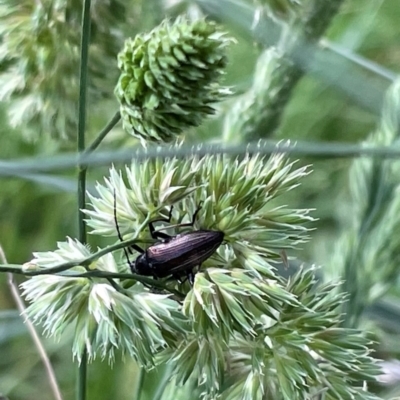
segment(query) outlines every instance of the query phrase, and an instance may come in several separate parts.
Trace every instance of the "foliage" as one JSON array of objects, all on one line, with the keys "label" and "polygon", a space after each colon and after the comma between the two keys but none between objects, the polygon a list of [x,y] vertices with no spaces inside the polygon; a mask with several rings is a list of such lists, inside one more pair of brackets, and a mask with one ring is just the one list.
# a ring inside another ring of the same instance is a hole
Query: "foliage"
[{"label": "foliage", "polygon": [[190,22],[180,17],[172,24],[165,22],[149,33],[126,40],[124,48],[118,55],[118,66],[121,72],[115,93],[120,103],[120,109],[124,130],[141,139],[143,145],[148,141],[164,142],[170,141],[187,127],[198,126],[206,115],[215,111],[211,104],[220,100],[230,92],[220,87],[216,80],[222,74],[226,63],[225,48],[230,40],[223,37],[223,33],[219,32],[214,23],[201,20]]},{"label": "foliage", "polygon": [[[168,279],[164,283],[166,292],[175,293],[173,297],[153,292],[139,283],[132,285],[131,280],[120,279],[112,285],[78,274],[85,270],[79,261],[89,256],[88,249],[72,239],[60,244],[56,252],[36,253],[30,264],[41,270],[75,259],[77,265],[60,277],[35,276],[23,284],[25,295],[31,303],[26,312],[35,322],[41,322],[48,334],[58,336],[72,323],[75,327],[73,351],[78,360],[85,345],[90,359],[100,356],[113,361],[117,349],[134,357],[144,368],[170,362],[178,383],[184,383],[191,378],[203,389],[203,398],[212,398],[221,393],[226,399],[243,398],[261,398],[267,393],[278,399],[300,398],[325,390],[327,399],[341,399],[345,392],[363,398],[368,398],[359,382],[373,380],[378,371],[369,355],[368,340],[361,332],[340,328],[340,308],[345,298],[334,290],[336,285],[318,286],[313,271],[300,269],[298,273],[287,281],[277,275],[273,264],[281,257],[279,250],[295,247],[306,239],[309,210],[292,210],[273,205],[277,197],[297,186],[300,178],[308,173],[305,167],[296,168],[282,155],[274,155],[268,160],[254,153],[236,161],[223,156],[207,156],[189,161],[175,158],[163,161],[156,159],[126,169],[127,186],[118,171],[112,169],[105,186],[98,184],[97,191],[100,197],[90,196],[94,210],[86,210],[93,233],[117,236],[117,222],[126,239],[149,240],[146,221],[165,217],[170,205],[174,205],[173,220],[180,223],[190,218],[198,204],[202,204],[197,223],[198,228],[223,231],[224,243],[213,257],[205,261],[196,275],[193,287]],[[90,270],[126,273],[127,265],[124,257],[117,262],[110,253],[90,264]],[[75,278],[69,277],[70,271],[76,273]],[[224,381],[231,381],[231,385],[224,386]]]},{"label": "foliage", "polygon": [[[76,107],[79,89],[78,69],[80,56],[79,52],[81,3],[73,1],[54,1],[46,0],[38,2],[27,1],[3,0],[0,4],[0,33],[2,40],[0,51],[0,64],[3,71],[0,75],[0,100],[10,100],[9,113],[11,126],[23,126],[25,135],[30,138],[36,138],[41,134],[64,138],[73,138],[76,134]],[[112,69],[119,40],[111,26],[122,22],[124,18],[124,6],[118,1],[96,1],[93,17],[93,23],[97,28],[92,36],[95,47],[91,53],[89,90],[94,100],[105,96],[111,89],[112,75],[106,72]]]},{"label": "foliage", "polygon": [[[331,270],[335,276],[341,273],[347,278],[343,286],[350,295],[346,315],[347,323],[352,326],[357,326],[365,308],[383,296],[391,287],[398,274],[398,251],[400,244],[397,233],[400,228],[400,207],[398,194],[400,182],[398,178],[399,164],[395,162],[384,161],[377,159],[361,159],[354,162],[350,170],[349,183],[351,191],[351,201],[348,206],[349,215],[345,218],[346,223],[333,255]],[[399,135],[400,81],[398,80],[388,90],[382,112],[381,122],[376,131],[365,141],[364,146],[370,146],[376,144],[391,146],[397,144]]]},{"label": "foliage", "polygon": [[[146,160],[122,170],[113,167],[105,183],[89,189],[91,206],[85,211],[101,253],[75,240],[60,242],[56,251],[35,253],[35,265],[29,264],[21,271],[34,276],[24,284],[32,302],[31,315],[44,325],[47,334],[74,338],[74,352],[81,361],[86,346],[91,357],[115,359],[116,354],[126,353],[124,366],[116,360],[113,370],[98,361],[90,368],[96,384],[90,385],[91,398],[135,396],[148,399],[213,397],[220,392],[223,398],[280,398],[304,398],[304,392],[313,398],[375,398],[361,381],[372,381],[378,372],[369,355],[371,344],[365,333],[341,326],[341,318],[354,327],[374,329],[380,358],[395,356],[397,345],[383,328],[398,329],[396,312],[397,184],[395,163],[360,158],[351,169],[352,198],[340,197],[340,209],[352,208],[346,214],[343,235],[334,252],[325,245],[337,242],[332,200],[343,187],[345,163],[318,161],[303,185],[287,193],[308,170],[276,153],[271,159],[252,153],[246,156],[260,167],[254,173],[255,192],[246,193],[244,157],[210,156],[206,145],[192,163],[184,158],[180,146],[172,145],[179,157]],[[348,141],[358,140],[371,131],[386,83],[395,75],[383,67],[398,66],[396,3],[347,1],[327,33],[336,44],[323,39],[324,50],[314,47],[343,1],[200,1],[176,2],[169,15],[179,8],[188,12],[188,26],[206,9],[240,44],[226,49],[230,57],[227,80],[241,97],[212,107],[227,112],[224,121],[215,118],[195,129],[182,125],[182,134],[198,142],[215,141],[243,143],[243,154],[246,140],[269,136]],[[29,6],[7,0],[1,1],[1,77],[9,114],[18,130],[11,130],[5,122],[0,128],[4,139],[0,151],[3,157],[34,153],[37,157],[28,163],[18,160],[0,164],[1,176],[13,176],[18,165],[32,166],[17,175],[35,183],[4,181],[0,233],[10,259],[23,259],[30,249],[48,248],[67,233],[72,236],[74,218],[69,218],[71,182],[65,176],[41,173],[42,153],[55,153],[60,147],[59,137],[75,136],[80,3],[41,1]],[[117,218],[127,244],[150,245],[147,223],[150,218],[166,215],[174,203],[173,222],[188,221],[201,200],[211,197],[199,214],[195,228],[227,229],[226,240],[197,274],[194,287],[132,275],[122,253],[110,253],[121,245],[104,249],[105,236],[117,238],[113,213],[114,187],[117,193]],[[92,41],[89,66],[90,132],[102,124],[118,107],[112,94],[117,70],[115,56],[124,38],[153,25],[164,12],[158,0],[133,0],[123,10],[118,2],[92,2]],[[5,327],[8,336],[0,329],[2,391],[12,397],[47,397],[32,345],[23,346],[23,362],[9,363],[18,358],[0,311],[0,328]],[[387,97],[381,125],[369,140],[396,151],[396,84]],[[70,345],[46,343],[67,395],[71,390]],[[345,286],[338,286],[324,268],[298,267],[281,249],[304,258],[327,262],[338,278],[344,270]],[[303,206],[316,207],[320,220],[312,223],[319,228],[307,244],[310,218]],[[53,276],[38,275],[68,259],[69,267]],[[132,140],[122,139],[121,133],[114,129],[107,142],[115,147],[116,132],[130,152]],[[266,166],[275,178],[285,171],[278,185],[267,185]],[[255,56],[254,40],[261,48],[254,76],[250,66]],[[12,307],[7,291],[2,290],[2,306]],[[91,169],[91,178],[102,179],[102,169]],[[40,42],[42,31],[50,32],[51,42]],[[393,314],[388,315],[388,294],[392,295]],[[257,196],[268,188],[272,193],[262,200]],[[147,373],[137,365],[158,366]],[[312,155],[321,150],[317,145],[308,147]],[[64,190],[61,194],[47,190],[49,186]],[[385,322],[377,331],[376,316]],[[287,202],[301,206],[278,208]],[[25,138],[38,140],[35,145],[24,142]],[[100,153],[95,164],[105,164]],[[20,273],[22,266],[6,267]],[[281,184],[293,172],[294,180]],[[294,253],[300,243],[306,251]],[[373,65],[360,54],[380,63]],[[96,146],[103,140],[108,128],[98,139]],[[243,199],[251,208],[239,207]],[[343,289],[350,293],[346,305]],[[277,151],[290,149],[281,143]],[[283,258],[285,267],[275,269]],[[150,144],[150,155],[158,150]],[[38,195],[37,184],[45,185]],[[246,194],[236,199],[237,190]],[[69,306],[74,313],[62,312]],[[27,86],[16,87],[17,80]],[[30,73],[37,70],[36,81]]]},{"label": "foliage", "polygon": [[254,79],[251,88],[234,101],[227,113],[224,120],[224,140],[228,142],[235,141],[246,141],[255,136],[268,136],[274,133],[272,131],[276,126],[276,118],[278,118],[281,111],[281,105],[276,100],[281,94],[287,81],[284,75],[285,70],[284,65],[290,63],[276,47],[270,47],[262,52],[259,57],[255,68]]}]

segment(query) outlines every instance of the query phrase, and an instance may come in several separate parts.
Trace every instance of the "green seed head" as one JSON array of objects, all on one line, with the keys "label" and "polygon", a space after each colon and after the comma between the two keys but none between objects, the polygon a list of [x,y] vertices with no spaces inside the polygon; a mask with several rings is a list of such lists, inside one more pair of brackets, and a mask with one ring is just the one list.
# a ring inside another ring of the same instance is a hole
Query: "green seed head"
[{"label": "green seed head", "polygon": [[118,63],[121,73],[115,92],[120,104],[120,108],[124,129],[134,136],[140,138],[144,145],[146,141],[167,142],[172,140],[184,130],[190,127],[199,125],[204,117],[215,112],[212,104],[222,99],[230,91],[218,85],[218,79],[221,75],[226,64],[225,48],[231,39],[225,38],[223,33],[219,32],[215,24],[204,20],[191,22],[179,17],[174,23],[165,22],[147,34],[138,35],[133,39],[126,40],[124,48],[118,56]]}]

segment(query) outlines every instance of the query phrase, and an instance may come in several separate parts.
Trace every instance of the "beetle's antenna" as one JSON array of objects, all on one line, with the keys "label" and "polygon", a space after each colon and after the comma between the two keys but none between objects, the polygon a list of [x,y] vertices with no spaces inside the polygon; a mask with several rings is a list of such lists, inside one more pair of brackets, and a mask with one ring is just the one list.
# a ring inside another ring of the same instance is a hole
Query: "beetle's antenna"
[{"label": "beetle's antenna", "polygon": [[[123,242],[123,240],[121,232],[118,224],[117,215],[117,205],[116,192],[115,187],[113,192],[114,200],[114,220],[117,232],[117,235],[120,241]],[[129,259],[129,253],[126,247],[123,247],[123,250],[129,266],[132,270],[132,265],[130,260]]]}]

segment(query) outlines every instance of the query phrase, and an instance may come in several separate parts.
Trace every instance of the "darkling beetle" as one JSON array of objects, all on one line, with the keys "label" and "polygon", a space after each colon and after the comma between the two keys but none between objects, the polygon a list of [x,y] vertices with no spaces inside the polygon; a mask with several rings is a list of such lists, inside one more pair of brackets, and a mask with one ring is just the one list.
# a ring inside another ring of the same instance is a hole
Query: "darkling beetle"
[{"label": "darkling beetle", "polygon": [[[154,229],[154,222],[171,222],[173,206],[171,206],[168,218],[162,218],[151,221],[148,226],[150,231],[151,237],[159,241],[144,250],[140,247],[134,244],[128,248],[124,248],[124,252],[131,270],[134,273],[145,276],[151,276],[155,279],[171,276],[180,281],[183,276],[187,277],[190,284],[193,285],[194,281],[194,275],[193,268],[198,267],[213,254],[222,243],[224,236],[223,231],[203,230],[197,230],[172,236]],[[114,191],[114,217],[118,238],[123,241],[117,220],[116,199],[116,195]],[[176,227],[193,226],[197,215],[201,208],[201,203],[194,214],[190,223],[177,224]],[[131,248],[141,253],[134,262],[129,260],[129,253],[132,254]]]}]

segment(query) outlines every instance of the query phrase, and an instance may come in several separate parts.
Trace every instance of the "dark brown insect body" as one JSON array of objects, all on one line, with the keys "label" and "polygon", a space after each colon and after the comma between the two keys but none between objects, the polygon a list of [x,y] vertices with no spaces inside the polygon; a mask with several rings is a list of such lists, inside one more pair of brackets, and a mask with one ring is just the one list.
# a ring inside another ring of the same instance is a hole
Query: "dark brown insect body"
[{"label": "dark brown insect body", "polygon": [[132,269],[135,273],[163,278],[172,275],[178,276],[189,273],[193,273],[193,268],[199,266],[213,254],[223,241],[224,233],[220,231],[202,230],[198,230],[173,236],[163,242],[157,243],[145,250],[144,253],[138,256]]},{"label": "dark brown insect body", "polygon": [[[168,218],[156,220],[149,223],[149,228],[152,238],[156,239],[161,241],[149,247],[145,251],[136,245],[130,246],[135,250],[141,253],[133,263],[129,259],[128,254],[131,250],[124,249],[129,265],[133,273],[156,278],[162,278],[170,276],[179,279],[186,276],[192,285],[194,281],[194,275],[193,268],[198,267],[214,253],[221,244],[224,238],[224,233],[220,231],[204,230],[199,230],[180,234],[172,236],[154,229],[154,222],[162,221],[170,223],[172,215],[172,207],[171,207]],[[114,196],[114,214],[118,237],[123,241],[118,225],[116,213],[116,199]],[[180,224],[179,227],[188,226],[193,226],[195,222],[196,216],[201,207],[200,205],[194,214],[190,223]]]}]

